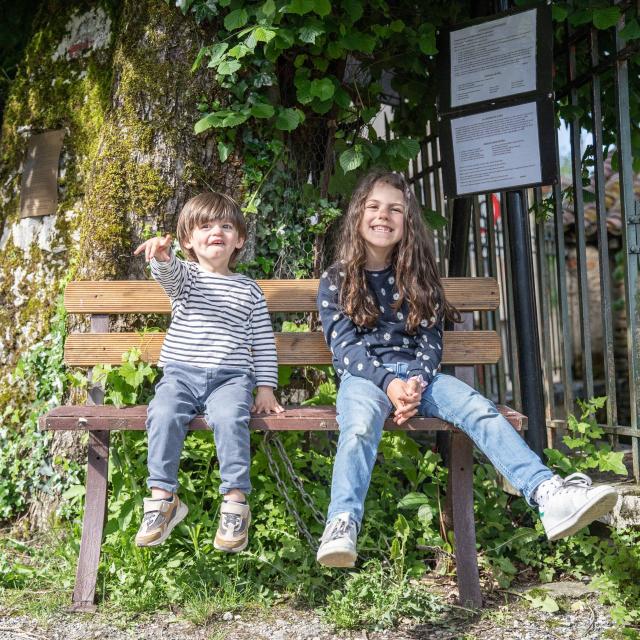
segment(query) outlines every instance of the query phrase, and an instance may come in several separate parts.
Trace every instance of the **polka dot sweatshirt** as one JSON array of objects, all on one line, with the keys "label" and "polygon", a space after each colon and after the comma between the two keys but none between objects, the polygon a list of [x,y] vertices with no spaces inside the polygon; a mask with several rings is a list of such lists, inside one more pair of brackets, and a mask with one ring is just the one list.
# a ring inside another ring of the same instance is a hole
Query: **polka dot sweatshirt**
[{"label": "polka dot sweatshirt", "polygon": [[325,338],[333,356],[333,365],[339,375],[346,370],[351,374],[369,379],[384,391],[396,376],[382,365],[393,363],[408,363],[408,376],[421,375],[428,385],[439,370],[442,354],[442,313],[436,318],[422,320],[415,335],[410,335],[406,329],[406,318],[408,314],[408,306],[406,302],[397,311],[391,306],[398,298],[392,266],[380,271],[365,271],[370,292],[380,309],[377,326],[372,329],[356,326],[339,305],[339,292],[341,280],[344,275],[337,263],[321,276],[317,302]]}]

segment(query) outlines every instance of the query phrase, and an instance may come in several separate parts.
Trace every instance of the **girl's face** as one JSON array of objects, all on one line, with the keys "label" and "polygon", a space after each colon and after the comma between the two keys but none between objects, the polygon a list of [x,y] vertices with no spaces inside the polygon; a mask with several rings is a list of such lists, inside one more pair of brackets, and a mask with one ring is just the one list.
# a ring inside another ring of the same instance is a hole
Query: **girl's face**
[{"label": "girl's face", "polygon": [[402,191],[384,182],[376,182],[364,202],[364,211],[359,228],[360,235],[364,239],[368,258],[368,262],[375,262],[386,261],[396,244],[402,239],[404,231],[405,205],[405,199]]}]

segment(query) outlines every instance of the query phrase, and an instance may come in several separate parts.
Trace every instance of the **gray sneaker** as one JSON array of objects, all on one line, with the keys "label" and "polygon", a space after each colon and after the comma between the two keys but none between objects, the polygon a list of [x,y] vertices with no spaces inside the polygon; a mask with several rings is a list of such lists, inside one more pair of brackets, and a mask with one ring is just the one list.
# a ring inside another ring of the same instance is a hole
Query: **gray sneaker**
[{"label": "gray sneaker", "polygon": [[220,518],[219,525],[214,540],[214,548],[231,553],[236,553],[245,549],[248,543],[248,530],[250,523],[251,517],[249,505],[231,501],[223,501],[220,510]]},{"label": "gray sneaker", "polygon": [[171,502],[163,499],[158,499],[144,498],[144,513],[143,520],[135,538],[135,542],[137,546],[156,546],[162,543],[166,539],[177,524],[184,519],[188,512],[187,506],[181,502],[176,494]]},{"label": "gray sneaker", "polygon": [[357,558],[356,546],[358,527],[351,514],[346,512],[337,515],[328,522],[320,540],[321,544],[317,552],[317,561],[324,566],[333,567],[353,567]]}]

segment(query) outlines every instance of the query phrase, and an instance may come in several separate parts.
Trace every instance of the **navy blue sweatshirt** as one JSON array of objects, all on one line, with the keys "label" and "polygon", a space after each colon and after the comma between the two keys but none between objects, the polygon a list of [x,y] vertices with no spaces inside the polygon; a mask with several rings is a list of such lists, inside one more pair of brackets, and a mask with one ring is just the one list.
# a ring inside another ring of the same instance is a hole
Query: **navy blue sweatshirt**
[{"label": "navy blue sweatshirt", "polygon": [[369,379],[384,391],[396,375],[384,368],[383,364],[403,362],[408,364],[408,376],[422,375],[426,383],[430,383],[439,370],[442,354],[442,318],[441,307],[437,308],[438,318],[426,318],[421,321],[415,335],[410,335],[406,329],[406,319],[408,315],[408,306],[406,300],[397,312],[391,305],[398,298],[392,266],[380,271],[366,271],[366,277],[370,293],[381,311],[376,325],[373,329],[356,326],[339,305],[339,292],[343,274],[338,263],[322,274],[317,297],[317,304],[326,341],[333,355],[333,365],[339,375],[346,370],[353,375]]}]

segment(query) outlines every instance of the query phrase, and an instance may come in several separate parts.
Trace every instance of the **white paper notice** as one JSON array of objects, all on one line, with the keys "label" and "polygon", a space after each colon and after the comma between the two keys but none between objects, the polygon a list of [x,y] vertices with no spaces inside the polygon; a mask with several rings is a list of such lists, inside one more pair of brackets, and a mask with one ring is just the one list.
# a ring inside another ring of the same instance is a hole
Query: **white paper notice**
[{"label": "white paper notice", "polygon": [[455,31],[450,33],[451,67],[451,106],[456,107],[535,90],[536,86],[536,11],[535,9]]},{"label": "white paper notice", "polygon": [[536,102],[525,104],[457,118],[451,120],[453,149],[457,190],[458,195],[482,192],[494,191],[541,182],[541,169]]}]

